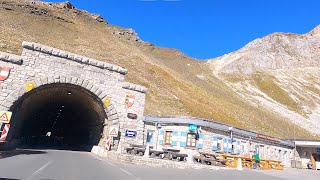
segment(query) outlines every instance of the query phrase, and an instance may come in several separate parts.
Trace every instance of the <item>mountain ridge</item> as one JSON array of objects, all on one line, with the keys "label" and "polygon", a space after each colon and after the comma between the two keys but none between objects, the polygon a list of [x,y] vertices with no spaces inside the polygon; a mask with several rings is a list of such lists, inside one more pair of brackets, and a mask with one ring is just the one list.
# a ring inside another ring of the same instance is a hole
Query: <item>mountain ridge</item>
[{"label": "mountain ridge", "polygon": [[[40,5],[18,0],[3,0],[0,4],[0,27],[2,31],[0,35],[0,51],[20,54],[20,42],[25,41],[35,42],[107,62],[121,66],[127,69],[126,81],[145,86],[148,90],[146,101],[145,114],[160,116],[167,115],[193,116],[217,121],[241,128],[269,134],[283,138],[299,137],[304,138],[317,138],[312,133],[280,114],[248,101],[246,96],[239,95],[229,79],[243,80],[237,75],[227,79],[221,74],[214,74],[212,69],[206,61],[200,61],[189,57],[179,50],[168,48],[158,47],[151,43],[140,39],[133,29],[128,29],[109,24],[106,20],[102,22],[94,18],[85,11],[66,8],[57,8],[52,5]],[[294,135],[289,129],[296,129]]]}]

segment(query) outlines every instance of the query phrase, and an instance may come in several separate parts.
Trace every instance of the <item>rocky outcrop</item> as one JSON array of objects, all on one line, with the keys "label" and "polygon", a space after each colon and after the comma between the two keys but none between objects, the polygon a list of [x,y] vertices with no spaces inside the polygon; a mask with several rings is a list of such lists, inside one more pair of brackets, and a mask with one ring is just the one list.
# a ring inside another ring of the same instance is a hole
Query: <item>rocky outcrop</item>
[{"label": "rocky outcrop", "polygon": [[72,23],[72,19],[68,19],[68,18],[51,14],[50,10],[57,11],[70,11],[74,13],[74,17],[80,15],[87,17],[90,19],[107,24],[108,24],[108,21],[103,19],[102,15],[98,14],[92,14],[86,11],[77,9],[74,5],[67,1],[68,2],[56,2],[58,3],[50,2],[45,2],[37,0],[25,0],[26,3],[22,3],[18,1],[6,1],[0,2],[0,9],[8,10],[12,11],[21,10],[26,12],[30,14],[47,16],[50,17],[67,22]]},{"label": "rocky outcrop", "polygon": [[138,35],[133,29],[129,28],[128,29],[122,28],[114,28],[112,32],[112,34],[113,34],[119,38],[123,38],[128,40],[133,41],[141,42],[140,37],[139,39]]},{"label": "rocky outcrop", "polygon": [[319,26],[309,33],[301,35],[289,33],[275,33],[262,38],[257,39],[251,42],[241,49],[235,52],[210,60],[208,62],[216,74],[221,73],[238,73],[251,74],[257,71],[283,69],[289,69],[320,66],[320,28]]}]

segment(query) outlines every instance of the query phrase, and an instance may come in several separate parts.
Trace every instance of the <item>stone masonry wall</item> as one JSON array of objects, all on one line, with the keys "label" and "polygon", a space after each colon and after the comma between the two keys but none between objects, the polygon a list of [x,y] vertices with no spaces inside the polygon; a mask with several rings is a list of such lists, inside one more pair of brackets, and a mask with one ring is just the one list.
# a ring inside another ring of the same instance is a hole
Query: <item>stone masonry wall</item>
[{"label": "stone masonry wall", "polygon": [[[0,82],[0,89],[2,93],[0,95],[0,110],[9,110],[13,103],[19,99],[23,94],[27,93],[26,86],[28,81],[34,82],[36,88],[45,84],[58,83],[68,83],[83,87],[91,92],[101,99],[102,104],[107,96],[111,100],[111,106],[105,107],[107,116],[106,124],[110,126],[116,126],[120,127],[121,139],[125,148],[126,143],[141,143],[143,127],[143,117],[146,88],[130,83],[124,81],[124,76],[127,72],[127,70],[118,66],[96,60],[35,43],[23,42],[23,50],[21,56],[14,55],[0,52],[0,67],[10,67],[11,69],[8,79]],[[137,138],[126,138],[124,135],[126,129],[137,130]],[[134,105],[128,107],[125,101],[127,95],[135,95]],[[138,114],[138,119],[133,121],[127,118],[127,112]],[[105,138],[103,136],[99,144],[103,147]],[[108,134],[108,128],[106,125],[103,135]],[[116,145],[113,149],[117,149]]]}]

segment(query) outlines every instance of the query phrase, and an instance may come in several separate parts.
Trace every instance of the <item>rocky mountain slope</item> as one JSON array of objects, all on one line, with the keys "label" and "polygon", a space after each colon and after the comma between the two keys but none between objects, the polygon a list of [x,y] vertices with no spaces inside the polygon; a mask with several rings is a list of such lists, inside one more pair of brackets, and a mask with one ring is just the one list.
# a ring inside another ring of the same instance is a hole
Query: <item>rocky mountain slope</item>
[{"label": "rocky mountain slope", "polygon": [[320,134],[320,76],[320,25],[310,32],[302,35],[287,33],[275,33],[253,41],[238,51],[208,61],[215,75],[219,76],[224,82],[242,97],[246,99],[253,105],[260,106],[270,111],[276,112],[281,115],[287,120],[297,124],[315,134]]},{"label": "rocky mountain slope", "polygon": [[[168,48],[158,47],[151,43],[142,41],[133,30],[111,25],[100,15],[90,13],[76,8],[70,3],[45,3],[37,1],[7,0],[0,0],[0,51],[19,54],[22,40],[36,42],[115,64],[127,68],[129,72],[126,77],[128,81],[146,86],[148,90],[145,114],[158,115],[179,115],[201,117],[243,128],[273,135],[284,138],[291,138],[295,137],[306,138],[313,137],[312,133],[296,124],[292,123],[289,118],[278,112],[270,109],[268,105],[253,103],[249,99],[254,93],[241,87],[247,83],[247,76],[251,77],[253,73],[245,75],[240,71],[243,76],[236,76],[233,71],[226,75],[222,72],[223,68],[232,69],[224,65],[218,66],[211,62],[201,61],[189,57],[177,50]],[[308,92],[319,91],[313,85]],[[241,90],[250,93],[250,96],[239,92]],[[288,107],[278,103],[279,107],[286,109]],[[315,77],[311,71],[309,77]],[[268,102],[264,96],[258,96]],[[301,72],[301,76],[307,75]],[[274,77],[273,71],[270,76]],[[291,129],[295,129],[294,134]]]}]

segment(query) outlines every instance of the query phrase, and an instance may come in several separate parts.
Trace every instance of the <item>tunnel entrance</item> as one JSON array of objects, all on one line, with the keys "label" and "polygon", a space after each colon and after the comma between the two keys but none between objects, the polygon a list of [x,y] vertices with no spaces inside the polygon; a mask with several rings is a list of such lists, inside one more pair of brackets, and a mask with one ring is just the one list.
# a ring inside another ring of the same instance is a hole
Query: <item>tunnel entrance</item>
[{"label": "tunnel entrance", "polygon": [[16,140],[22,145],[30,147],[39,147],[65,149],[80,150],[91,150],[91,147],[98,144],[102,135],[105,120],[107,117],[102,102],[96,95],[84,88],[76,85],[68,84],[56,83],[41,86],[25,94],[21,97],[11,106],[10,110],[13,114],[11,121],[11,132],[8,138],[12,141]]}]

